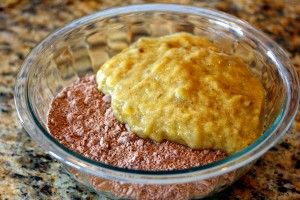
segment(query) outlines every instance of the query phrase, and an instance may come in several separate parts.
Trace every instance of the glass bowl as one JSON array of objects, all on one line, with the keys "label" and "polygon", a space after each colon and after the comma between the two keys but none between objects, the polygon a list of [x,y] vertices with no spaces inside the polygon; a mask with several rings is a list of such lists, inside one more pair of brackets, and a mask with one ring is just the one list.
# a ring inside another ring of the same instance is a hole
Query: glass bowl
[{"label": "glass bowl", "polygon": [[[299,98],[298,79],[294,68],[285,52],[273,41],[245,22],[239,19],[221,12],[205,9],[181,5],[161,4],[146,4],[110,9],[86,16],[63,27],[50,35],[32,50],[24,62],[17,78],[15,93],[15,101],[18,114],[23,126],[29,134],[42,148],[64,164],[66,168],[75,179],[96,191],[102,197],[117,199],[181,199],[202,198],[222,190],[230,185],[248,170],[258,158],[274,145],[287,131],[291,125],[297,111]],[[171,34],[177,32],[186,32],[201,36],[211,41],[225,53],[239,57],[246,63],[255,76],[259,78],[262,83],[266,93],[265,118],[265,129],[263,134],[258,140],[248,147],[220,161],[203,166],[183,170],[163,171],[143,171],[120,168],[94,161],[69,150],[53,138],[47,131],[47,114],[51,100],[65,87],[84,75],[95,73],[105,61],[141,37],[149,36],[153,37]]]}]

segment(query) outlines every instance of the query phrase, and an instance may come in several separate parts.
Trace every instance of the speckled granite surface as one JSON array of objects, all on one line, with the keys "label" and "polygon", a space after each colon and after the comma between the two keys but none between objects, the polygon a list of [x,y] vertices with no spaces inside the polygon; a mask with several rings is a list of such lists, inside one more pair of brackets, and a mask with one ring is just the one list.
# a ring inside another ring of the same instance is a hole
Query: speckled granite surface
[{"label": "speckled granite surface", "polygon": [[[30,50],[49,33],[68,22],[92,12],[122,4],[140,3],[145,2],[140,0],[124,1],[64,1],[60,0],[48,1],[35,0],[31,1],[21,0],[0,1],[0,199],[98,199],[97,195],[71,179],[64,171],[59,163],[55,161],[31,140],[22,127],[17,117],[14,104],[14,84],[17,73],[23,60]],[[290,131],[280,142],[260,159],[251,170],[231,187],[209,199],[300,199],[300,115],[298,115]],[[247,21],[254,26],[260,29],[279,43],[282,47],[286,49],[300,75],[300,1],[296,0],[262,1],[264,0],[212,1],[173,0],[168,2],[192,4],[213,8],[235,15]]]}]

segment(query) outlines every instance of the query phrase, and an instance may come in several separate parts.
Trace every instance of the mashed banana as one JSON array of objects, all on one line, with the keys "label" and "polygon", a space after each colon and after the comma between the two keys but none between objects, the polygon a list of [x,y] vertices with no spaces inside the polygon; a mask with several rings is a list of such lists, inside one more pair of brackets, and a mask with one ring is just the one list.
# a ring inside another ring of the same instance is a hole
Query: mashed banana
[{"label": "mashed banana", "polygon": [[158,38],[143,38],[110,59],[100,68],[97,74],[98,89],[111,96],[111,104],[115,117],[123,123],[127,123],[136,134],[143,138],[150,138],[157,142],[167,140],[186,145],[194,149],[218,149],[230,154],[234,153],[246,147],[254,141],[262,134],[263,120],[264,91],[260,81],[252,75],[245,64],[238,58],[224,54],[210,42],[200,37],[184,33],[180,33]]}]

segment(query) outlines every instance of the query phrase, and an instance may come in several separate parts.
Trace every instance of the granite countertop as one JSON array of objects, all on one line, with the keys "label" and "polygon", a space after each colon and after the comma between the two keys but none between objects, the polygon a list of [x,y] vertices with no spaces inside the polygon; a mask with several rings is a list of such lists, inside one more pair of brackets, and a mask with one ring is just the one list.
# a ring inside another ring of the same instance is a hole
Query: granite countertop
[{"label": "granite countertop", "polygon": [[[28,1],[24,0],[8,0],[0,2],[0,199],[98,199],[97,195],[82,185],[71,179],[58,162],[53,159],[40,148],[28,135],[22,127],[18,119],[14,103],[14,85],[17,73],[24,59],[32,48],[51,32],[68,22],[87,14],[106,8],[124,4],[142,3],[147,1],[134,0],[130,1],[107,1],[101,0],[73,1],[53,0],[55,1],[39,0]],[[298,115],[290,130],[279,143],[260,158],[250,171],[233,185],[210,199],[300,199],[300,115]],[[300,74],[300,0],[286,0],[270,1],[266,0],[210,1],[174,0],[172,1],[151,1],[155,2],[167,2],[180,3],[212,8],[232,14],[243,19],[264,32],[272,38],[286,50],[299,74]]]}]

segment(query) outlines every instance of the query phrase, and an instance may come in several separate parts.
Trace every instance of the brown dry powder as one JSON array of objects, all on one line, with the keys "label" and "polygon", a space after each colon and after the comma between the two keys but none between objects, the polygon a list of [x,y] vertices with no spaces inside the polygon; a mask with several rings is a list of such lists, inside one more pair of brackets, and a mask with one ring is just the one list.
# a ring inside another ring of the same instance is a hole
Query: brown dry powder
[{"label": "brown dry powder", "polygon": [[69,149],[91,159],[114,166],[131,169],[156,171],[157,170],[167,170],[182,169],[204,165],[225,158],[226,154],[220,151],[206,150],[194,150],[185,146],[167,141],[157,143],[148,139],[144,139],[140,138],[133,133],[127,125],[122,124],[114,118],[112,110],[110,106],[110,97],[98,91],[94,74],[80,79],[68,87],[64,88],[53,100],[50,106],[48,117],[48,128],[51,135]]},{"label": "brown dry powder", "polygon": [[226,155],[220,151],[204,150],[193,150],[185,146],[167,141],[161,143],[157,143],[150,140],[140,138],[130,131],[129,127],[122,124],[114,118],[112,110],[110,106],[110,97],[106,96],[98,91],[94,76],[86,76],[60,92],[52,102],[48,117],[48,128],[51,134],[61,143],[68,148],[82,155],[97,161],[123,168],[145,170],[168,170],[181,169],[204,165],[224,158]]}]

